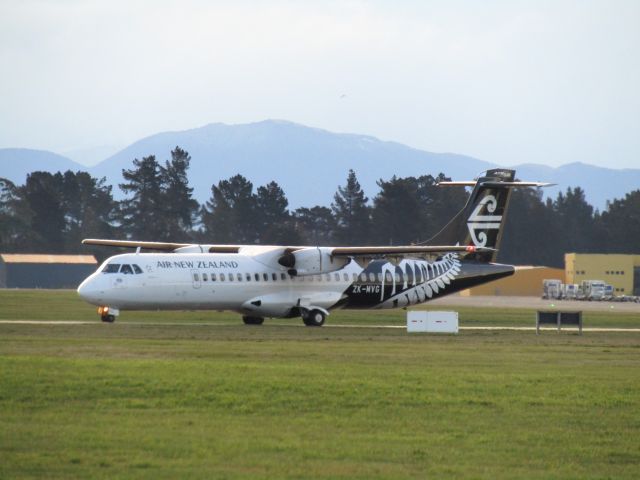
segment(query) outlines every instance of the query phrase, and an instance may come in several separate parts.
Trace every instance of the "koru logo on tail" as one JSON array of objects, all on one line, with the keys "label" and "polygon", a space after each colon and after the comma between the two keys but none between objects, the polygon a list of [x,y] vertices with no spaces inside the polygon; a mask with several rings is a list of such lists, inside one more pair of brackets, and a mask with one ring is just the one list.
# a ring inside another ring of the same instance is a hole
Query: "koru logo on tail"
[{"label": "koru logo on tail", "polygon": [[484,230],[496,230],[500,228],[502,217],[501,215],[482,215],[481,213],[484,207],[487,213],[492,214],[497,209],[497,201],[494,195],[488,195],[482,198],[471,214],[467,222],[469,232],[474,245],[478,247],[485,247],[488,240],[487,234]]}]

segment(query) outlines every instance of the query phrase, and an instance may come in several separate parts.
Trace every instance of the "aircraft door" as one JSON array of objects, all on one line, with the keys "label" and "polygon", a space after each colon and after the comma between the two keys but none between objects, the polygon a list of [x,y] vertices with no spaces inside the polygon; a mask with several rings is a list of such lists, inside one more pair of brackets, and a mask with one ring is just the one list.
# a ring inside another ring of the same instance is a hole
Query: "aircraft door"
[{"label": "aircraft door", "polygon": [[191,270],[191,275],[192,285],[194,289],[199,289],[201,286],[201,273],[200,273],[196,270]]}]

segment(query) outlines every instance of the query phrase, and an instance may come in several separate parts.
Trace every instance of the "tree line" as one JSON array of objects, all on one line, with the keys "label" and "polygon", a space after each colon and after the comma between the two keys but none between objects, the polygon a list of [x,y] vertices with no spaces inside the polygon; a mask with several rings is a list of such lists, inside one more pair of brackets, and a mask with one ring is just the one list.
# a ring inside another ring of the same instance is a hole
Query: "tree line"
[{"label": "tree line", "polygon": [[[437,182],[448,179],[444,174],[396,178],[377,181],[379,192],[371,199],[365,196],[354,171],[350,170],[344,184],[338,187],[330,205],[290,209],[285,193],[275,181],[256,187],[240,174],[212,185],[210,198],[201,206],[193,197],[187,174],[191,160],[188,152],[176,146],[169,160],[160,163],[153,155],[133,160],[132,168],[123,170],[123,182],[119,186],[126,196],[121,202],[114,200],[111,186],[85,172],[32,172],[20,186],[0,177],[0,252],[76,253],[90,251],[102,259],[107,253],[99,247],[80,248],[82,238],[114,238],[159,241],[235,244],[334,245],[404,245],[426,240],[436,234],[464,205],[468,194],[460,188],[437,188]],[[518,189],[513,192],[498,260],[506,263],[562,266],[564,252],[638,253],[640,249],[640,189],[612,201],[602,213],[589,205],[581,188],[575,187],[559,193],[555,199],[544,200],[540,190]]]}]

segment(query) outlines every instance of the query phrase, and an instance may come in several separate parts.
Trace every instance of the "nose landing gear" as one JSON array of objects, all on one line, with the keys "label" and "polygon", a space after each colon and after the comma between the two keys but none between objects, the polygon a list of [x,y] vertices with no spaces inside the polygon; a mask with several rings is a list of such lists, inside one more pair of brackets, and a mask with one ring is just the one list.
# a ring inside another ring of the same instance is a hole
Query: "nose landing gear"
[{"label": "nose landing gear", "polygon": [[118,315],[120,311],[118,309],[106,306],[99,306],[98,309],[98,313],[101,317],[101,321],[107,323],[113,323]]},{"label": "nose landing gear", "polygon": [[248,316],[242,316],[244,324],[249,325],[259,325],[263,324],[265,318]]}]

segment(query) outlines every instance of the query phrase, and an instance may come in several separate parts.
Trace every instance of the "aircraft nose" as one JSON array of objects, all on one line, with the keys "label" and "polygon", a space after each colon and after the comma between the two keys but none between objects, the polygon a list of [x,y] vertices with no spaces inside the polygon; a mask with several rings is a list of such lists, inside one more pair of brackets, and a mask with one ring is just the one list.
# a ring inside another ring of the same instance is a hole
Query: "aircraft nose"
[{"label": "aircraft nose", "polygon": [[95,282],[92,282],[92,278],[90,277],[82,282],[77,289],[79,296],[84,300],[91,303],[91,302],[96,300],[98,295],[98,290],[95,285]]},{"label": "aircraft nose", "polygon": [[85,299],[89,290],[88,283],[89,283],[87,278],[77,287],[77,292],[81,298]]}]

